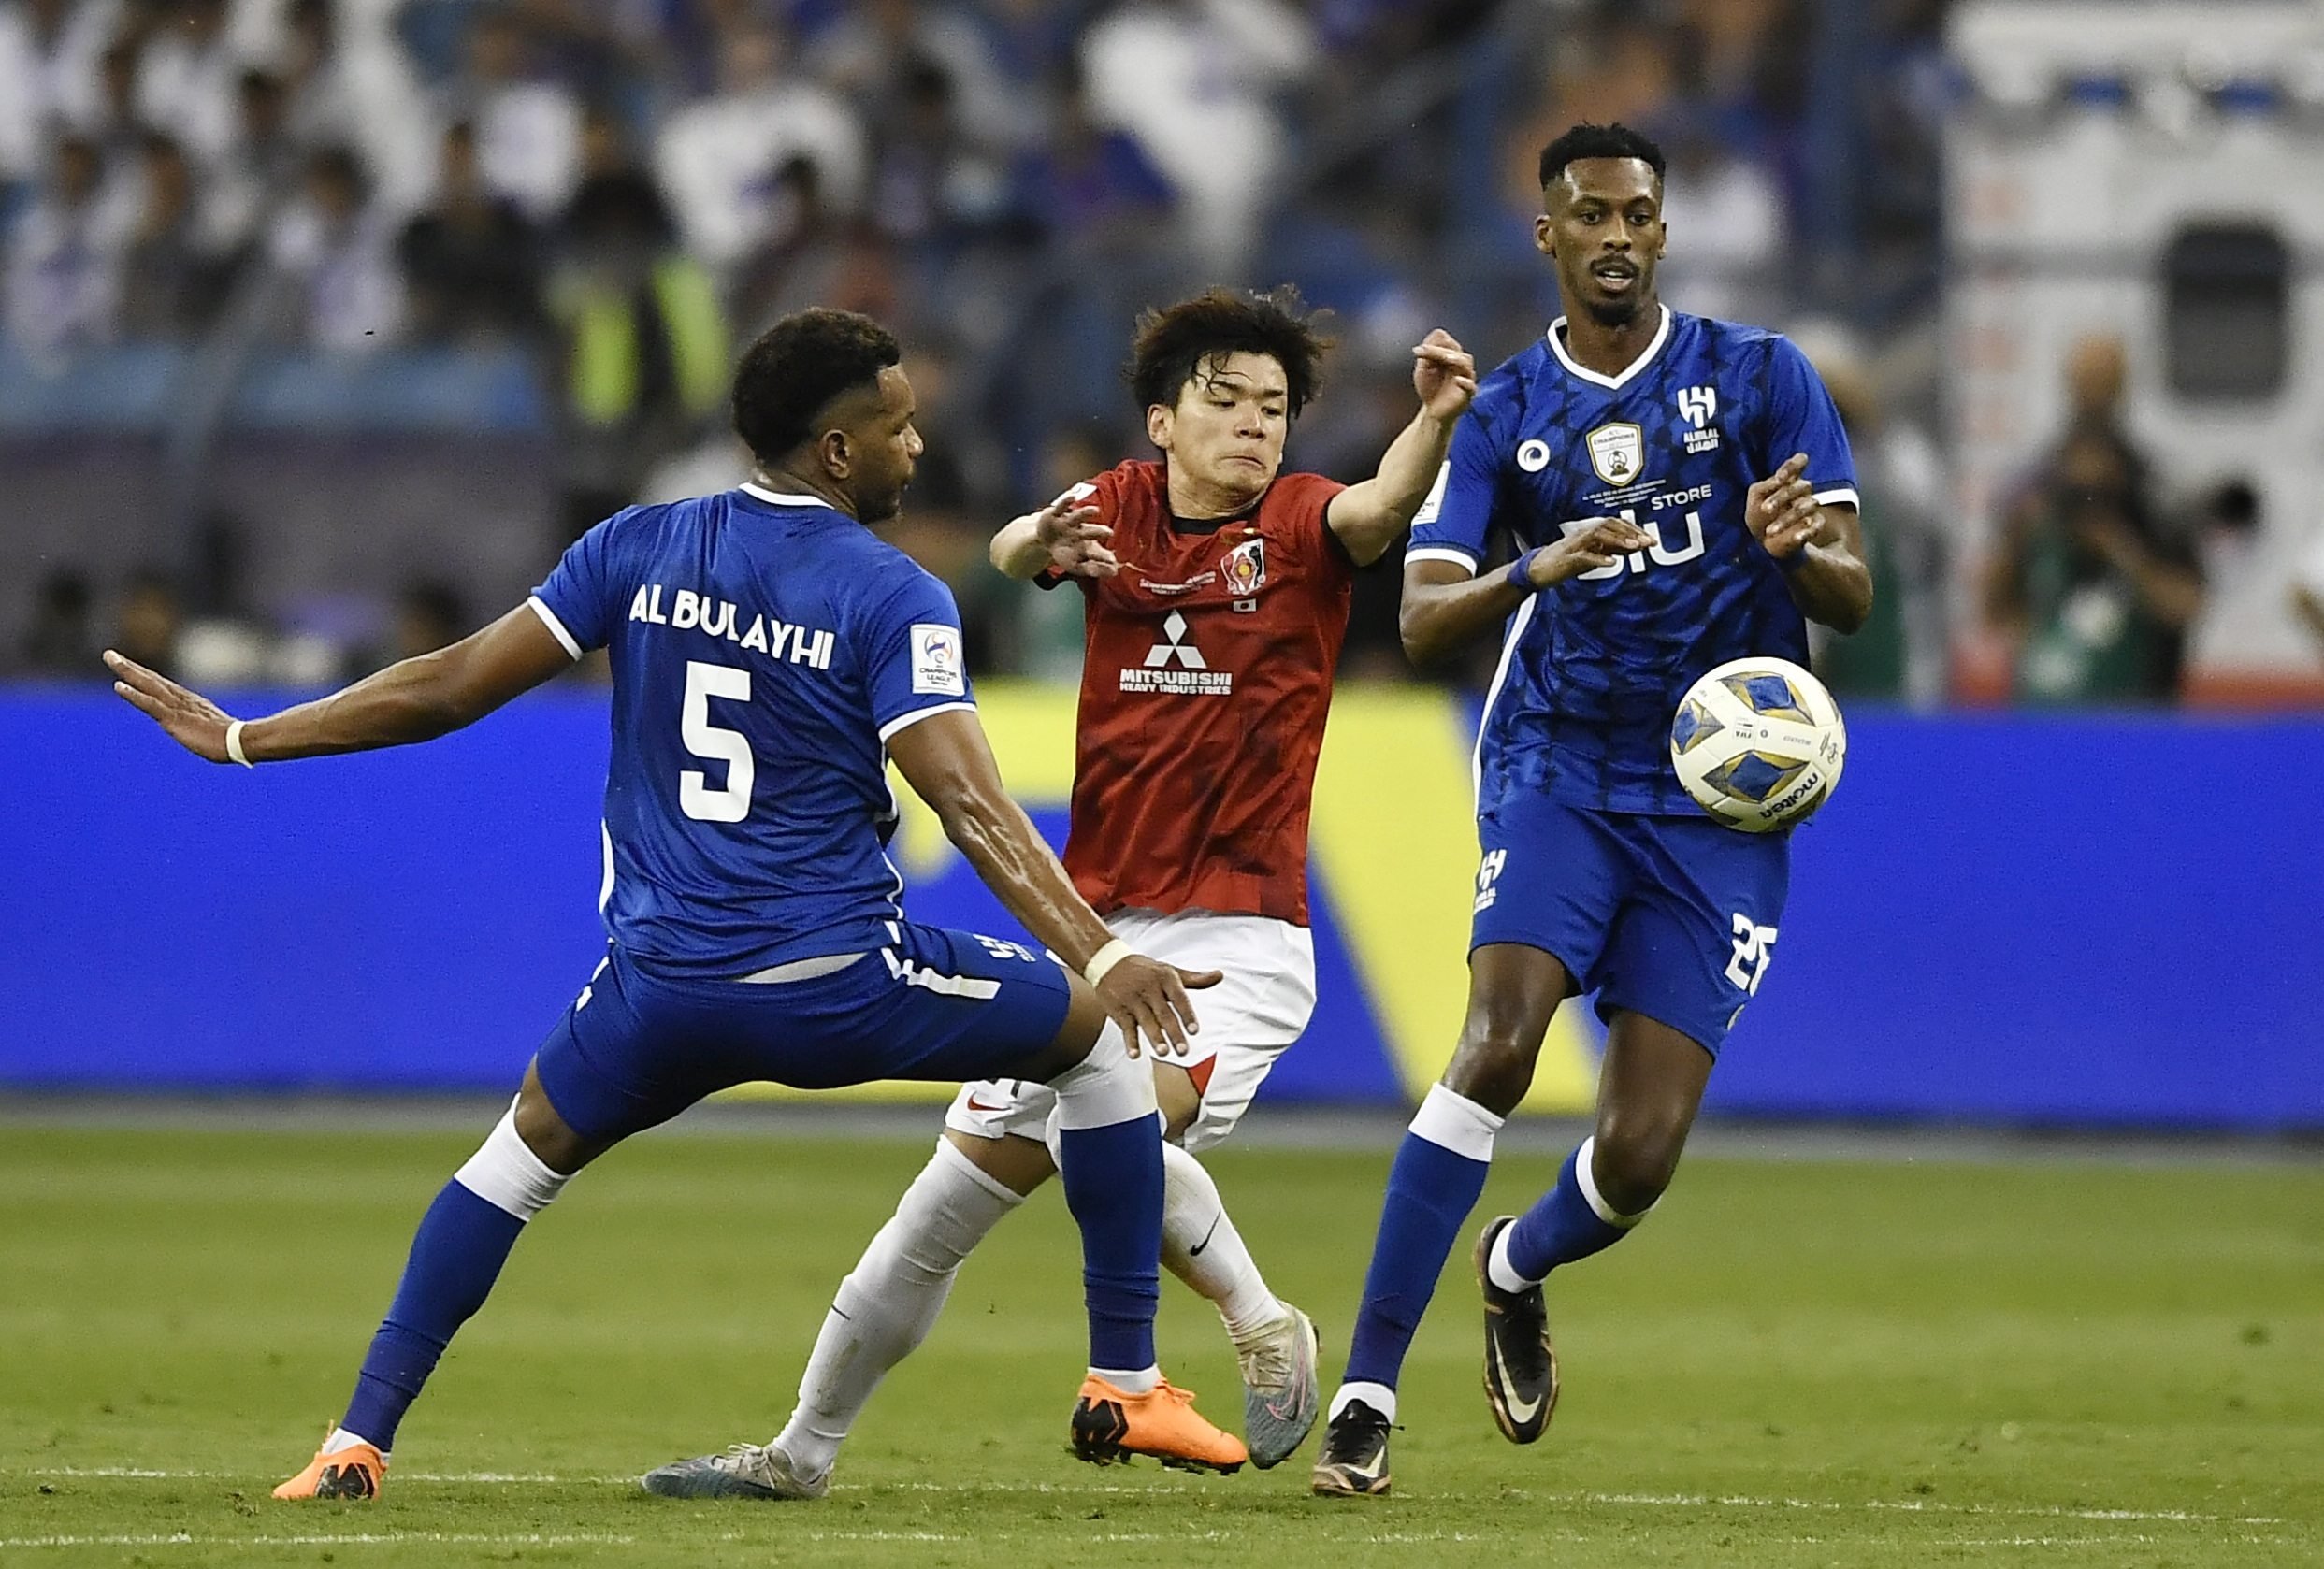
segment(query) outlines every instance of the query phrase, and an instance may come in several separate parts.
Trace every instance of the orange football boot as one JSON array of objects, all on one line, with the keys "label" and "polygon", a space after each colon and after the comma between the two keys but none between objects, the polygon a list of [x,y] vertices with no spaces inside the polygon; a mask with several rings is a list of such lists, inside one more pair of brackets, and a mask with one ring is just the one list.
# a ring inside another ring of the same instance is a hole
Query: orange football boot
[{"label": "orange football boot", "polygon": [[1071,1423],[1074,1447],[1078,1458],[1099,1464],[1115,1463],[1134,1455],[1151,1456],[1167,1467],[1231,1474],[1240,1469],[1249,1457],[1244,1442],[1210,1423],[1191,1408],[1195,1396],[1162,1380],[1148,1394],[1131,1394],[1093,1374],[1083,1384]]},{"label": "orange football boot", "polygon": [[368,1501],[377,1499],[388,1463],[378,1449],[368,1444],[360,1443],[327,1454],[320,1452],[301,1473],[273,1489],[272,1497],[284,1500],[316,1498]]}]

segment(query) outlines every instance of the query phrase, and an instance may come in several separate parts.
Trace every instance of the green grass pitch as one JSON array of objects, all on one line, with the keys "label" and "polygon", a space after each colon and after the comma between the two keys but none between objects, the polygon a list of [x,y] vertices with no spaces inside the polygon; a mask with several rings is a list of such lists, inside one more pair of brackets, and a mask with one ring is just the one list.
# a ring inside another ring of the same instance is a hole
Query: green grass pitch
[{"label": "green grass pitch", "polygon": [[[1075,1245],[1059,1196],[1039,1196],[972,1261],[934,1337],[880,1392],[821,1504],[688,1504],[643,1497],[633,1477],[664,1460],[766,1437],[782,1418],[830,1292],[925,1154],[913,1143],[738,1137],[650,1138],[613,1154],[535,1225],[406,1426],[381,1504],[282,1505],[267,1497],[339,1411],[419,1213],[474,1140],[436,1135],[127,1133],[12,1129],[0,1135],[0,1564],[302,1564],[1334,1565],[1439,1563],[2313,1565],[2324,1561],[2324,1170],[1692,1161],[1656,1218],[1624,1246],[1552,1282],[1566,1393],[1546,1441],[1521,1451],[1497,1437],[1479,1392],[1476,1313],[1464,1243],[1408,1364],[1391,1499],[1321,1502],[1306,1492],[1312,1445],[1279,1470],[1222,1478],[1077,1464],[1065,1449],[1065,1418],[1082,1365]],[[1388,1156],[1229,1150],[1214,1165],[1262,1263],[1323,1326],[1329,1373],[1344,1349]],[[1167,1282],[1161,1334],[1165,1367],[1226,1424],[1240,1418],[1233,1363],[1210,1310]],[[1480,1216],[1520,1206],[1553,1175],[1546,1159],[1504,1158]]]}]

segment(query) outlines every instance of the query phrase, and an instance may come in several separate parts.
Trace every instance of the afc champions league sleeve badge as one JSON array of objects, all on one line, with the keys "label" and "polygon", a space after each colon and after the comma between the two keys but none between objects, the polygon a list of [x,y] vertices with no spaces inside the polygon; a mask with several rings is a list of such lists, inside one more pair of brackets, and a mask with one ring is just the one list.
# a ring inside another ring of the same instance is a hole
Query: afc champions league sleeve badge
[{"label": "afc champions league sleeve badge", "polygon": [[960,632],[944,624],[914,624],[910,629],[912,659],[912,689],[915,694],[960,698],[966,696],[965,665]]},{"label": "afc champions league sleeve badge", "polygon": [[1220,570],[1223,584],[1234,600],[1233,608],[1237,611],[1256,611],[1255,596],[1266,581],[1263,538],[1253,538],[1230,549],[1221,560]]}]

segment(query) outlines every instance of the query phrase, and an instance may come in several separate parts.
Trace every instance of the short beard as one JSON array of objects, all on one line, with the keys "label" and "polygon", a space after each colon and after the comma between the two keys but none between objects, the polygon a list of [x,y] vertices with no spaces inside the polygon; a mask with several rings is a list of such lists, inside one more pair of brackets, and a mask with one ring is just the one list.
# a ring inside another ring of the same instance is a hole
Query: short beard
[{"label": "short beard", "polygon": [[894,520],[901,513],[904,492],[900,488],[881,496],[855,497],[857,521],[867,525],[874,525]]},{"label": "short beard", "polygon": [[1643,301],[1643,293],[1634,291],[1631,296],[1624,299],[1600,302],[1585,301],[1584,309],[1595,324],[1608,328],[1621,328],[1634,324],[1639,317]]}]

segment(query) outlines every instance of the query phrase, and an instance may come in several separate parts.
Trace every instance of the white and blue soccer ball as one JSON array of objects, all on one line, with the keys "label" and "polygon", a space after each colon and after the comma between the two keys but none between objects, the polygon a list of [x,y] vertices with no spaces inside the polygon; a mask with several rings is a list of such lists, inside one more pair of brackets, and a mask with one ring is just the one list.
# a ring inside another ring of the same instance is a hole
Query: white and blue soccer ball
[{"label": "white and blue soccer ball", "polygon": [[1696,681],[1678,708],[1670,733],[1670,755],[1678,778],[1690,796],[1715,820],[1744,832],[1763,833],[1801,823],[1826,800],[1842,773],[1846,751],[1845,723],[1831,695],[1812,673],[1792,662],[1770,656],[1751,656],[1720,665]]}]

